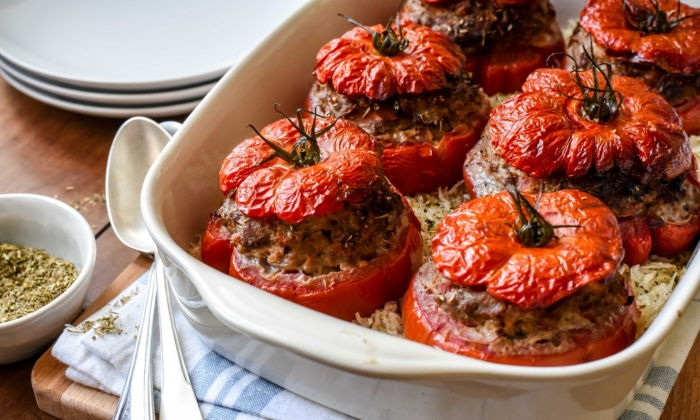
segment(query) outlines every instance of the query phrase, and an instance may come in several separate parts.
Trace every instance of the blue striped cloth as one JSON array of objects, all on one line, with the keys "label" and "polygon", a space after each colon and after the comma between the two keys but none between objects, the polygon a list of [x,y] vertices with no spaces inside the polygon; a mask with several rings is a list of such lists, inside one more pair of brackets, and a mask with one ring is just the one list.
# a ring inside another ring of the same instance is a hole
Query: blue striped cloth
[{"label": "blue striped cloth", "polygon": [[[309,419],[346,420],[350,417],[290,392],[240,367],[212,350],[201,341],[181,314],[176,311],[175,316],[184,357],[189,370],[191,380],[204,417],[213,420],[249,420],[262,418],[276,420],[305,420]],[[143,294],[136,291],[145,290],[146,274],[138,281],[90,319],[95,319],[111,310],[119,314],[118,325],[124,330],[121,335],[108,334],[101,338],[92,331],[85,334],[63,333],[54,347],[53,354],[57,359],[68,365],[67,376],[73,381],[117,395],[121,392],[135,342]],[[648,374],[619,420],[658,420],[669,394],[700,328],[700,299],[695,299],[681,319],[650,368]],[[158,373],[160,362],[160,348],[156,351],[154,373]],[[124,296],[133,296],[130,300],[121,306],[117,301]],[[154,374],[156,388],[160,389],[160,378],[158,374]],[[154,344],[159,346],[156,333]],[[156,390],[156,407],[159,396]]]},{"label": "blue striped cloth", "polygon": [[666,403],[667,399],[700,329],[700,293],[688,307],[662,348],[657,354],[642,385],[637,390],[630,404],[617,420],[655,420],[659,419]]},{"label": "blue striped cloth", "polygon": [[[184,358],[188,367],[190,378],[204,418],[214,420],[250,420],[254,419],[293,420],[319,419],[324,420],[348,420],[347,416],[288,391],[244,369],[213,351],[202,342],[176,307],[175,318]],[[67,377],[73,381],[117,395],[121,392],[128,369],[135,342],[141,310],[141,304],[145,295],[147,276],[146,274],[115,299],[89,319],[94,320],[112,311],[120,316],[115,323],[124,331],[120,334],[106,334],[101,338],[91,331],[83,335],[64,331],[53,348],[53,356],[69,366],[66,373]],[[158,334],[154,334],[154,345],[157,349],[154,362],[154,381],[156,389],[160,389],[160,346]],[[126,296],[132,296],[123,305],[119,300]],[[159,405],[159,394],[156,390],[156,409]]]}]

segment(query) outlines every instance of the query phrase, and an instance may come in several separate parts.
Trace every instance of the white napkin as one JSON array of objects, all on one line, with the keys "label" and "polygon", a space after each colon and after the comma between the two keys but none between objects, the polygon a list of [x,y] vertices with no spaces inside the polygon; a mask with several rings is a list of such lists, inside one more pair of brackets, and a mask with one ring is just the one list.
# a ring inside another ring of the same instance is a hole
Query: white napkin
[{"label": "white napkin", "polygon": [[[177,305],[173,305],[178,334],[184,357],[202,413],[206,419],[242,419],[303,420],[312,419],[345,420],[349,417],[286,390],[236,365],[205,346],[179,311]],[[88,320],[94,320],[107,314],[111,310],[119,316],[115,323],[124,331],[120,334],[109,333],[100,338],[93,330],[83,334],[64,331],[53,348],[52,356],[69,366],[65,376],[74,381],[116,395],[120,394],[125,381],[136,340],[134,336],[138,333],[142,303],[145,297],[148,272]],[[153,336],[155,352],[154,359],[154,382],[156,389],[160,389],[160,367],[161,359],[159,333]],[[122,306],[120,298],[131,296]],[[156,407],[159,406],[159,393],[156,391]]]},{"label": "white napkin", "polygon": [[[184,356],[203,415],[208,419],[238,419],[243,420],[264,418],[276,420],[303,420],[310,419],[347,420],[349,417],[283,389],[276,385],[251,373],[219,355],[204,344],[174,305],[178,333]],[[83,334],[64,332],[59,338],[53,349],[53,356],[69,366],[66,375],[70,380],[117,395],[121,392],[129,365],[141,312],[141,304],[145,295],[147,273],[118,297],[88,319],[93,320],[108,313],[110,309],[120,315],[117,323],[123,330],[122,335],[106,334],[103,338],[96,335],[93,331]],[[658,420],[669,394],[686,359],[700,328],[700,293],[690,305],[657,356],[644,383],[636,393],[633,400],[618,420]],[[154,361],[154,379],[156,388],[160,390],[160,346],[158,334],[154,334],[154,345],[157,349]],[[120,298],[131,295],[131,299],[122,306],[114,307]],[[158,406],[158,393],[156,393],[156,406]]]}]

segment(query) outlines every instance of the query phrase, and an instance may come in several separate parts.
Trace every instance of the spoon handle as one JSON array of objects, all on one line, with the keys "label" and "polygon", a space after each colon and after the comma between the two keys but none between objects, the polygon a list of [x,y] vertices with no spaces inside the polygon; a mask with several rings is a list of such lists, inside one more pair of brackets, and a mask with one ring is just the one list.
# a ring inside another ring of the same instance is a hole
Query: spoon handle
[{"label": "spoon handle", "polygon": [[[155,270],[151,270],[144,305],[142,311],[138,335],[128,374],[113,419],[118,420],[128,419],[135,420],[155,420],[153,395],[152,358],[152,335],[156,296],[157,283],[155,274]],[[126,410],[126,400],[130,400],[130,409]]]},{"label": "spoon handle", "polygon": [[169,283],[159,255],[155,254],[155,265],[158,293],[158,307],[162,352],[162,379],[160,419],[165,420],[181,419],[186,420],[202,419],[198,403],[192,387],[180,347],[175,324],[173,316]]}]

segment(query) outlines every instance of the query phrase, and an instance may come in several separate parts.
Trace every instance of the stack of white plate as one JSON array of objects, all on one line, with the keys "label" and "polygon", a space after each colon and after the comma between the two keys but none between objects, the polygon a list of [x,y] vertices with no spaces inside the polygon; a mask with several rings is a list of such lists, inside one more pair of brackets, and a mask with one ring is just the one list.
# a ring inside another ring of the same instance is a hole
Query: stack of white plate
[{"label": "stack of white plate", "polygon": [[131,0],[109,1],[79,0],[46,1],[42,0],[0,0],[0,75],[18,90],[38,100],[63,109],[91,115],[126,118],[136,115],[155,117],[175,115],[190,112],[229,68],[238,62],[256,45],[308,0]]}]

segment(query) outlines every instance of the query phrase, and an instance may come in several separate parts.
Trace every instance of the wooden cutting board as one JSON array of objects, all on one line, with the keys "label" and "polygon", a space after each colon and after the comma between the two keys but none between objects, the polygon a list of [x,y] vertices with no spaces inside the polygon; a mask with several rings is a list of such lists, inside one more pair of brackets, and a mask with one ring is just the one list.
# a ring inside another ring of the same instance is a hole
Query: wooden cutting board
[{"label": "wooden cutting board", "polygon": [[[32,372],[31,381],[38,407],[45,412],[63,420],[111,420],[119,398],[99,390],[78,384],[68,379],[65,375],[67,366],[55,359],[51,353],[53,345],[37,361]],[[140,256],[123,271],[113,282],[74,323],[75,326],[103,307],[110,301],[118,296],[150,267],[153,260]]]}]

